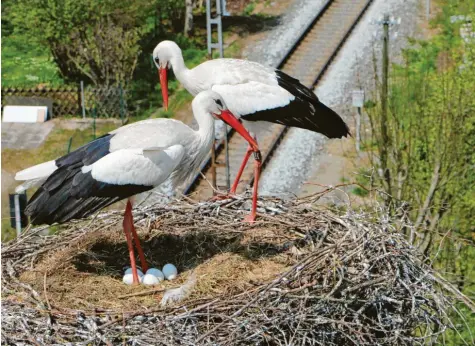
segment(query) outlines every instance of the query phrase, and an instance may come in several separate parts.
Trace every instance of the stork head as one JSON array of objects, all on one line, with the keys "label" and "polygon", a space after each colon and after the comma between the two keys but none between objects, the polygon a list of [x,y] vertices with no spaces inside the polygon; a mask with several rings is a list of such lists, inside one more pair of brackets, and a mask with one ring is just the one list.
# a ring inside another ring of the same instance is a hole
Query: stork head
[{"label": "stork head", "polygon": [[221,95],[211,90],[207,90],[199,93],[192,102],[193,112],[196,114],[199,108],[207,113],[212,115],[215,119],[221,120],[233,128],[256,150],[258,150],[258,145],[255,139],[251,136],[247,130],[231,111],[227,107],[225,102]]},{"label": "stork head", "polygon": [[159,43],[155,48],[153,52],[153,60],[159,72],[159,76],[164,104],[165,109],[168,110],[168,89],[167,70],[172,67],[173,62],[178,58],[182,57],[182,52],[178,45],[175,42],[166,40]]}]

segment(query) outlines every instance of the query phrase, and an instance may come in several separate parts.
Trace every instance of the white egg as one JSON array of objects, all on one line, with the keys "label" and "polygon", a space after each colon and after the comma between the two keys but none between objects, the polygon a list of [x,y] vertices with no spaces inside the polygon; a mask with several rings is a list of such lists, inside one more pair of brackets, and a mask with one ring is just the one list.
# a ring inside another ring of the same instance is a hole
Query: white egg
[{"label": "white egg", "polygon": [[[132,285],[133,283],[133,275],[130,273],[123,275],[123,283],[127,284],[128,285]],[[141,276],[139,279],[140,280]]]},{"label": "white egg", "polygon": [[153,275],[158,278],[159,281],[163,281],[165,279],[164,275],[161,270],[160,270],[156,268],[151,268],[147,270],[146,275],[149,274]]},{"label": "white egg", "polygon": [[164,275],[167,280],[173,280],[177,275],[177,269],[174,265],[169,263],[170,264],[166,264],[163,268],[162,271]]},{"label": "white egg", "polygon": [[[132,268],[127,268],[124,274],[124,275],[128,274],[132,274]],[[140,277],[144,275],[142,271],[139,269],[137,269],[137,273],[139,277]]]},{"label": "white egg", "polygon": [[155,276],[152,274],[146,274],[143,276],[142,283],[145,285],[155,285],[159,283],[159,279]]}]

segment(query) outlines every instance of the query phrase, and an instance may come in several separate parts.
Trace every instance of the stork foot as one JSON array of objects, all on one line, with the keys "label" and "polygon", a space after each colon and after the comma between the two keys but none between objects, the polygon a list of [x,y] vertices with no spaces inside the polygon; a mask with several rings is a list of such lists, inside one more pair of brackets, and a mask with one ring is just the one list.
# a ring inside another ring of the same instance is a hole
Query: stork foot
[{"label": "stork foot", "polygon": [[132,205],[129,199],[128,201],[124,215],[123,226],[124,232],[126,236],[129,253],[130,260],[132,271],[133,280],[133,284],[139,284],[139,280],[135,258],[135,254],[133,246],[133,242],[134,240],[138,251],[143,271],[148,271],[148,268],[143,251],[140,245],[140,241],[136,232],[133,222],[132,209]]},{"label": "stork foot", "polygon": [[212,197],[208,200],[208,201],[212,202],[224,200],[229,199],[234,199],[236,196],[234,194],[228,193],[230,194],[219,194]]},{"label": "stork foot", "polygon": [[252,223],[256,222],[256,214],[254,213],[250,213],[252,214],[247,215],[244,219],[243,221],[245,222]]}]

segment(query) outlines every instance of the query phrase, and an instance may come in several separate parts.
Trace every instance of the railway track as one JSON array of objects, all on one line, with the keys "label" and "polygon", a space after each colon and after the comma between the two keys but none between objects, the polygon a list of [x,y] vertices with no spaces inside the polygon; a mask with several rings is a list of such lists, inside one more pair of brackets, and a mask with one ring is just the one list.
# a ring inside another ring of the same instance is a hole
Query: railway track
[{"label": "railway track", "polygon": [[[344,43],[373,0],[327,0],[321,10],[279,64],[277,68],[298,79],[305,85],[313,89],[318,83]],[[274,124],[269,129],[261,133],[256,133],[263,158],[263,170],[288,130],[285,126]],[[214,194],[209,182],[212,182],[211,156],[202,167],[202,172],[206,180],[199,173],[184,191],[185,194],[196,193],[195,199],[208,199]],[[233,131],[229,131],[228,136],[229,161],[231,181],[236,175],[247,148],[247,142],[240,136]],[[253,166],[252,157],[243,173],[237,193],[242,192],[249,185],[253,183]],[[216,169],[217,183],[218,189],[226,186],[225,166],[217,165]],[[223,143],[218,143],[216,147],[216,162],[225,163],[225,152]]]}]

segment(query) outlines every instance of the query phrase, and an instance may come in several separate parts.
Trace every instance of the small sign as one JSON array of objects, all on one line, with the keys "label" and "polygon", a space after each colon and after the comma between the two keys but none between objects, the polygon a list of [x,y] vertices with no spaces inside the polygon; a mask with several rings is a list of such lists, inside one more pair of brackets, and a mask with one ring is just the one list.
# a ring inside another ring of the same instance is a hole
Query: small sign
[{"label": "small sign", "polygon": [[364,103],[365,95],[364,90],[354,90],[352,93],[352,103],[354,107],[359,107],[359,108],[363,107]]},{"label": "small sign", "polygon": [[3,122],[11,122],[30,123],[45,122],[47,119],[47,106],[15,106],[9,105],[4,107],[3,114]]}]

